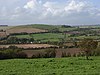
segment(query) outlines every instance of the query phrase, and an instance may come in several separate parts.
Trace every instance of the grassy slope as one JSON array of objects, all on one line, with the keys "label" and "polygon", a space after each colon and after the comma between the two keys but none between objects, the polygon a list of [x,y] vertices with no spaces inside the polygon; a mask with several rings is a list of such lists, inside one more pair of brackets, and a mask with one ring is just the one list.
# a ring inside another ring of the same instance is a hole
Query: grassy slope
[{"label": "grassy slope", "polygon": [[49,30],[57,28],[61,31],[72,30],[76,29],[76,27],[70,28],[62,28],[61,25],[50,25],[38,24],[32,24],[34,25],[29,25],[17,26],[18,27],[22,27],[20,28],[27,27],[28,27],[40,29]]},{"label": "grassy slope", "polygon": [[37,24],[31,24],[33,25],[29,25],[17,26],[20,27],[29,27],[33,28],[44,29],[45,30],[46,29],[47,30],[57,28],[61,26],[58,26],[49,25]]},{"label": "grassy slope", "polygon": [[76,27],[68,28],[62,28],[61,25],[43,25],[39,24],[41,25],[30,25],[31,27],[36,28],[49,30],[57,28],[60,30],[58,31],[64,31],[69,30],[67,31],[74,30],[76,29]]},{"label": "grassy slope", "polygon": [[32,25],[32,27],[36,28],[45,29],[49,30],[50,29],[58,28],[59,26],[47,25]]},{"label": "grassy slope", "polygon": [[66,74],[71,75],[100,75],[100,57],[93,57],[93,60],[84,60],[84,58],[80,57],[82,58],[74,58],[70,57],[72,58],[58,58],[42,59],[20,59],[4,60],[0,60],[0,74],[3,75],[68,75]]}]

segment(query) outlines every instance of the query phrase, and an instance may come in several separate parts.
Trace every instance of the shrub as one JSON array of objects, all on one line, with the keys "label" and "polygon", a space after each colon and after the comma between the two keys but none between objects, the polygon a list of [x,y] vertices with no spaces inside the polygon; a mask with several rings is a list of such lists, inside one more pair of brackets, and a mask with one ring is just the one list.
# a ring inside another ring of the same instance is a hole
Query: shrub
[{"label": "shrub", "polygon": [[4,50],[0,51],[0,59],[7,59],[20,58],[27,58],[27,55],[24,53],[18,50],[14,50],[10,49],[8,50]]},{"label": "shrub", "polygon": [[4,59],[5,56],[4,52],[0,51],[0,59]]},{"label": "shrub", "polygon": [[84,52],[79,52],[77,55],[77,57],[81,57],[82,55],[82,57],[86,55],[85,54]]},{"label": "shrub", "polygon": [[56,56],[56,50],[46,50],[45,53],[45,57],[48,58],[55,58]]},{"label": "shrub", "polygon": [[23,52],[19,52],[16,54],[16,58],[27,58],[28,57],[27,54],[26,54]]},{"label": "shrub", "polygon": [[66,52],[62,52],[61,58],[62,57],[66,57]]},{"label": "shrub", "polygon": [[3,51],[4,55],[4,58],[7,59],[15,58],[16,56],[16,52],[18,51],[14,50],[8,49],[10,50],[5,50]]},{"label": "shrub", "polygon": [[56,51],[54,50],[47,50],[43,53],[38,53],[32,56],[32,58],[55,58],[56,56]]},{"label": "shrub", "polygon": [[81,55],[80,51],[77,55],[77,57],[80,57]]},{"label": "shrub", "polygon": [[100,48],[97,48],[94,53],[94,56],[100,56]]},{"label": "shrub", "polygon": [[71,56],[76,57],[76,54],[75,53]]},{"label": "shrub", "polygon": [[38,53],[33,55],[32,58],[46,58],[47,56],[47,54],[45,53],[40,52]]},{"label": "shrub", "polygon": [[18,49],[18,47],[13,45],[9,46],[8,48],[13,50]]},{"label": "shrub", "polygon": [[66,57],[71,57],[71,53],[69,51],[66,55]]}]

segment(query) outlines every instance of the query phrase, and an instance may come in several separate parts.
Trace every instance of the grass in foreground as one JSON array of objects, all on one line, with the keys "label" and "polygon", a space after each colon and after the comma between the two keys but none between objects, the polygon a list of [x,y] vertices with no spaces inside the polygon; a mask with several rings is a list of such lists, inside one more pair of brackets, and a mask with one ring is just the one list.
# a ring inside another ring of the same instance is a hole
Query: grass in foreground
[{"label": "grass in foreground", "polygon": [[82,57],[78,58],[68,57],[70,58],[57,58],[41,59],[20,59],[4,60],[0,60],[0,75],[68,75],[66,74],[71,75],[100,75],[100,57],[93,57],[92,56],[93,60],[86,60]]}]

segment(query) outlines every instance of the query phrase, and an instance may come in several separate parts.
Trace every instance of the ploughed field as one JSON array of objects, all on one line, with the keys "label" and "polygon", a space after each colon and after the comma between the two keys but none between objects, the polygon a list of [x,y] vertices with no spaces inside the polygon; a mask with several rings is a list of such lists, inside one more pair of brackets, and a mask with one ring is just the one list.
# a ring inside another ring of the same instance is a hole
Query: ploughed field
[{"label": "ploughed field", "polygon": [[0,37],[6,37],[7,36],[5,32],[0,32]]},{"label": "ploughed field", "polygon": [[45,58],[39,59],[18,59],[4,60],[0,60],[0,75],[68,75],[66,74],[71,75],[100,75],[100,57],[92,57],[91,56],[92,60],[85,60],[85,57],[69,57],[67,58],[51,58],[43,59]]},{"label": "ploughed field", "polygon": [[10,46],[18,46],[16,47],[26,49],[31,48],[47,48],[51,47],[55,47],[57,46],[46,44],[12,44],[8,45],[0,45],[0,48],[8,48]]},{"label": "ploughed field", "polygon": [[7,33],[9,34],[20,33],[37,33],[44,32],[48,32],[45,30],[35,28],[25,27],[15,27],[13,28],[7,29]]}]

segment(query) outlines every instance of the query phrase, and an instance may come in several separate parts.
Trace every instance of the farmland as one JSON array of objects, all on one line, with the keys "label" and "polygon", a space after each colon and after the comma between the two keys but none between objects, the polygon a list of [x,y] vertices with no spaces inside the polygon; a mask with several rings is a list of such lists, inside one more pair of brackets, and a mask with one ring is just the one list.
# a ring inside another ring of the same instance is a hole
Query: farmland
[{"label": "farmland", "polygon": [[21,33],[37,33],[42,32],[46,32],[46,30],[39,29],[35,28],[27,27],[22,27],[18,26],[20,27],[13,27],[6,30],[8,34]]},{"label": "farmland", "polygon": [[[72,55],[71,56],[75,55],[73,56],[77,55],[76,56],[81,52],[79,48],[69,48],[67,49],[55,49],[56,51],[56,56],[54,57],[59,58],[63,57],[62,56],[62,52],[65,52],[66,54],[67,55],[68,53]],[[29,58],[32,58],[32,55],[38,55],[40,52],[41,55],[45,53],[46,51],[55,50],[51,48],[47,48],[49,49],[38,49],[28,50],[30,49],[23,50],[21,51],[27,54]],[[66,56],[66,57],[67,57],[68,56]]]},{"label": "farmland", "polygon": [[[63,39],[64,35],[61,33],[43,33],[41,34],[36,34],[26,35],[28,34],[24,35],[15,35],[15,37],[20,38],[34,38],[36,40],[40,40],[41,42],[45,41],[43,42],[48,41],[54,42],[52,41],[58,41],[59,42],[62,37]],[[68,37],[70,35],[68,34],[65,36]]]},{"label": "farmland", "polygon": [[[76,26],[58,25],[47,25],[39,24],[36,24],[32,25],[26,25],[9,27],[1,27],[0,30],[0,59],[8,59],[6,60],[0,60],[0,74],[3,75],[67,75],[65,74],[72,75],[99,75],[100,73],[100,69],[99,71],[100,65],[100,26]],[[93,41],[97,42],[97,47],[88,55],[91,56],[88,61],[85,58],[85,54],[81,49],[79,45],[81,40],[85,38],[92,38],[93,40]]]},{"label": "farmland", "polygon": [[[13,26],[1,27],[1,29],[0,34],[1,32],[0,39],[0,48],[9,48],[11,46],[17,46],[18,48],[22,48],[24,51],[24,49],[27,50],[41,49],[39,50],[46,48],[44,49],[50,50],[47,48],[51,48],[54,49],[55,47],[55,46],[61,50],[66,49],[66,52],[70,48],[72,48],[74,50],[74,48],[77,48],[78,42],[82,39],[87,38],[91,38],[97,41],[98,41],[99,45],[100,37],[100,26],[76,26],[60,25],[52,25],[36,24],[30,24],[32,25],[27,25]],[[77,50],[73,51],[76,52]],[[26,51],[25,51],[25,52],[29,53]],[[2,37],[5,36],[4,38]],[[59,54],[59,49],[58,52]]]},{"label": "farmland", "polygon": [[44,58],[40,59],[20,59],[4,60],[0,60],[0,74],[3,75],[67,75],[65,74],[72,75],[99,75],[100,73],[100,57],[92,57],[91,56],[92,60],[84,60],[84,57],[79,57],[77,58],[71,57],[67,58],[56,58],[42,59]]},{"label": "farmland", "polygon": [[1,29],[6,30],[12,28],[14,26],[0,26],[0,30],[3,30]]},{"label": "farmland", "polygon": [[0,45],[0,48],[8,48],[10,46],[17,46],[19,48],[25,48],[23,49],[32,48],[42,48],[42,47],[46,48],[53,47],[55,45],[43,44],[13,44],[9,45]]}]

